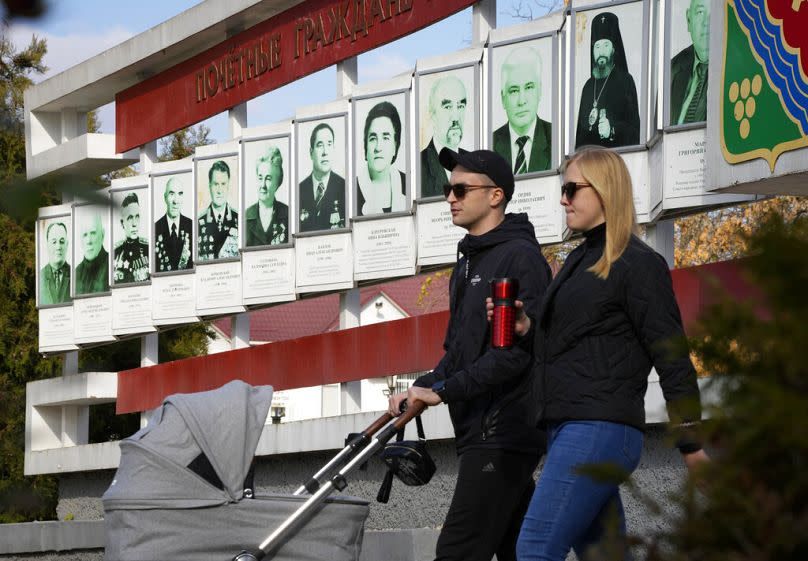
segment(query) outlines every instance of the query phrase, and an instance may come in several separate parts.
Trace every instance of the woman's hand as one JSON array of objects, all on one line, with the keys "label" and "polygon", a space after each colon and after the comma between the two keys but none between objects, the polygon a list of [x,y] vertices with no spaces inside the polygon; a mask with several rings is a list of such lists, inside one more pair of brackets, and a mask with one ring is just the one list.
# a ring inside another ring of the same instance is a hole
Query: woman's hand
[{"label": "woman's hand", "polygon": [[[518,336],[522,337],[530,331],[531,324],[531,320],[525,313],[523,307],[524,306],[522,300],[515,300],[516,316],[514,328],[514,333]],[[491,296],[486,299],[486,308],[487,318],[489,322],[492,321],[494,306]]]}]

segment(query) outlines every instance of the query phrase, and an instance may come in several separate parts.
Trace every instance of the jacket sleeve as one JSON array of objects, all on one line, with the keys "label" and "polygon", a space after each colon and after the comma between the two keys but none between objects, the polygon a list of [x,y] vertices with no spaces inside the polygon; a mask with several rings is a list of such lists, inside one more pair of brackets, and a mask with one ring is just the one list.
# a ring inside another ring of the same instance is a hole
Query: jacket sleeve
[{"label": "jacket sleeve", "polygon": [[[523,337],[510,349],[496,349],[488,346],[486,351],[472,364],[466,369],[454,372],[446,381],[445,390],[446,402],[463,401],[472,399],[496,387],[507,383],[523,375],[532,361],[532,354],[530,348],[532,341],[529,337]],[[550,281],[550,271],[542,255],[523,250],[515,259],[510,275],[520,279],[519,299],[523,301],[526,312],[532,319],[536,318],[541,301]]]},{"label": "jacket sleeve", "polygon": [[[413,383],[414,386],[425,387],[429,388],[436,382],[445,379],[447,370],[453,362],[453,355],[449,343],[453,337],[452,330],[453,330],[451,318],[443,341],[444,355],[433,370],[417,378]],[[456,266],[452,272],[449,285],[450,299],[450,316],[453,314],[456,306],[454,292],[458,267]]]},{"label": "jacket sleeve", "polygon": [[627,313],[636,334],[644,348],[651,358],[658,375],[672,425],[677,432],[677,447],[684,453],[696,451],[702,448],[690,429],[701,420],[700,394],[695,370],[689,356],[679,308],[674,296],[671,274],[663,257],[655,253],[649,253],[632,266],[627,275],[625,300]]}]

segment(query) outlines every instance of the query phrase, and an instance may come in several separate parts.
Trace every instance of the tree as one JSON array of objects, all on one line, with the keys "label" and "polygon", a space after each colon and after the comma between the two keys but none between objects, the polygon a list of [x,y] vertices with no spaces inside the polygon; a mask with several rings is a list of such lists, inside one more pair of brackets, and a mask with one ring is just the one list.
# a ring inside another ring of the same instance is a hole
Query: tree
[{"label": "tree", "polygon": [[[51,477],[40,476],[27,478],[23,476],[25,416],[25,386],[26,382],[58,375],[61,361],[57,358],[44,358],[38,354],[37,335],[38,317],[34,300],[35,274],[33,217],[29,216],[23,219],[0,212],[0,301],[0,506],[0,522],[14,522],[52,517],[55,511],[56,495],[56,480]],[[34,36],[26,49],[16,51],[4,34],[0,39],[0,200],[7,200],[10,190],[18,185],[25,170],[25,153],[23,119],[23,93],[32,82],[31,76],[46,71],[43,61],[47,44]],[[55,195],[35,190],[36,203],[44,205],[53,203]]]},{"label": "tree", "polygon": [[209,138],[210,130],[203,122],[196,127],[189,127],[181,129],[159,140],[160,153],[158,157],[159,161],[167,161],[183,159],[194,154],[194,149],[198,146],[208,145],[214,143],[213,139]]}]

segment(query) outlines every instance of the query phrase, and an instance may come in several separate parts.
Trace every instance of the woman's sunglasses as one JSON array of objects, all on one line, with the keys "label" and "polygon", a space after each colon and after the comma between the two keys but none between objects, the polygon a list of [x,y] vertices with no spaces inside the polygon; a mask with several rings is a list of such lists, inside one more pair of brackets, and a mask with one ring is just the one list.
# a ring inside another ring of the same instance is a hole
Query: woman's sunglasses
[{"label": "woman's sunglasses", "polygon": [[586,182],[567,182],[561,185],[561,191],[562,195],[566,196],[568,201],[572,201],[577,191],[582,188],[591,187],[591,184]]},{"label": "woman's sunglasses", "polygon": [[496,185],[480,185],[459,183],[455,184],[447,184],[449,183],[443,185],[443,190],[445,198],[448,198],[450,193],[453,193],[456,199],[460,200],[466,196],[467,192],[475,189],[488,188],[496,188]]}]

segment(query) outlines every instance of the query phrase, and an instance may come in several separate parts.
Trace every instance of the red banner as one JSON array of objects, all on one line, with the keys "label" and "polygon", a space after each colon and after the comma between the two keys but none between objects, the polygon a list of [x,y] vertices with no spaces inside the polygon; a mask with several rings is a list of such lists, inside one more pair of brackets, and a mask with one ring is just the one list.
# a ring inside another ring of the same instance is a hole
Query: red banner
[{"label": "red banner", "polygon": [[121,153],[198,122],[307,75],[409,34],[474,4],[475,0],[310,0],[254,26],[190,59],[116,94],[116,152]]}]

